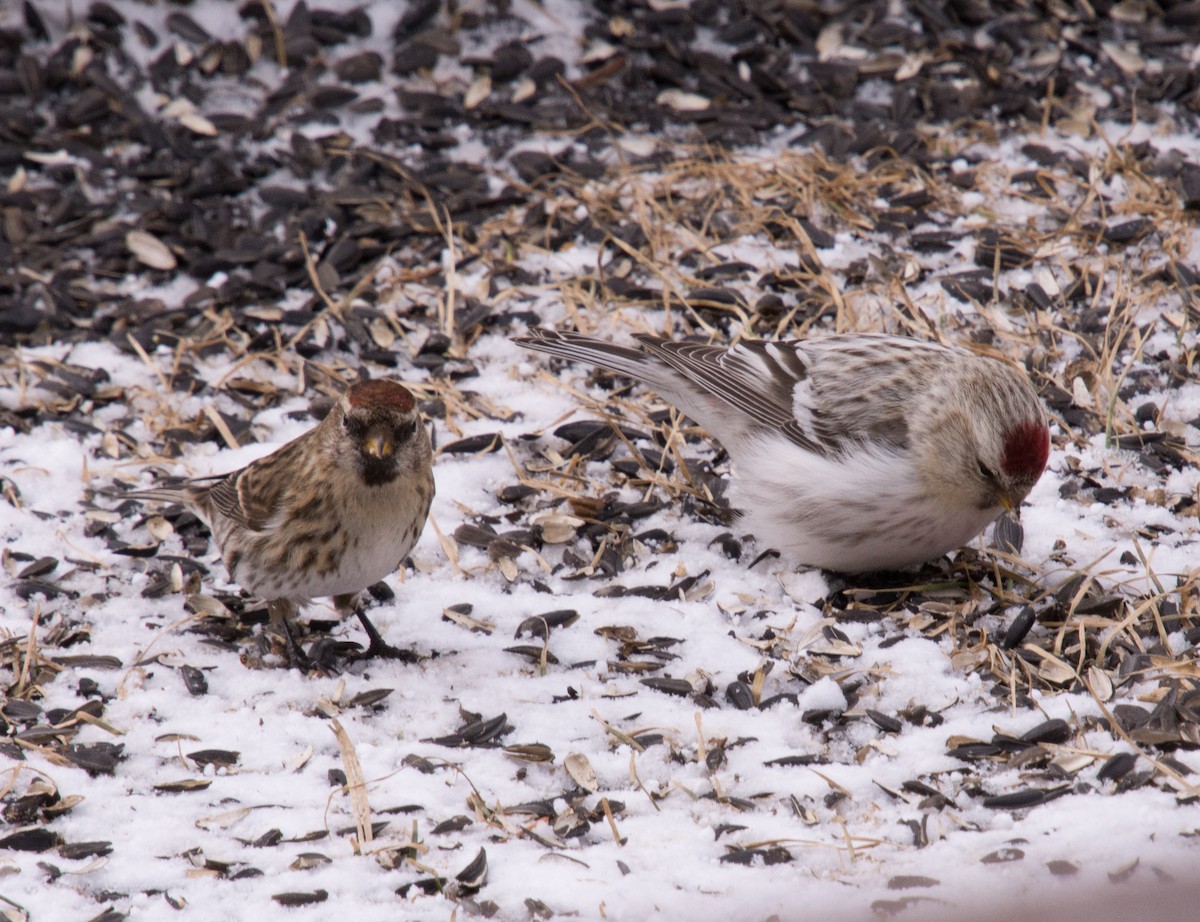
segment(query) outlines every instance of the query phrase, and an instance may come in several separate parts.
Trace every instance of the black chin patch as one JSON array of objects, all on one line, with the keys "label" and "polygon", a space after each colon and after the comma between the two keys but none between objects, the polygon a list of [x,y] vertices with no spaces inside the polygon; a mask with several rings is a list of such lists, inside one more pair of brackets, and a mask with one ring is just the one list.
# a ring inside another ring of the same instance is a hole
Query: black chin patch
[{"label": "black chin patch", "polygon": [[365,484],[372,487],[385,485],[391,482],[398,476],[399,468],[394,455],[390,457],[381,459],[365,455],[360,455],[360,470]]}]

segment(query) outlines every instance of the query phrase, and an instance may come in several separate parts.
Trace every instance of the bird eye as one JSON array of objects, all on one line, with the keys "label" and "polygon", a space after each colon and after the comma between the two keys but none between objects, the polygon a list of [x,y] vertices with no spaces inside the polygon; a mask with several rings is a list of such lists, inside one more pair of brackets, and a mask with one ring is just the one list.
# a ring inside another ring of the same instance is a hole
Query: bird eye
[{"label": "bird eye", "polygon": [[416,429],[417,422],[411,419],[396,427],[395,432],[395,439],[397,443],[405,440],[412,436]]},{"label": "bird eye", "polygon": [[988,481],[994,481],[996,478],[994,472],[986,465],[982,461],[978,461],[978,470],[981,477]]}]

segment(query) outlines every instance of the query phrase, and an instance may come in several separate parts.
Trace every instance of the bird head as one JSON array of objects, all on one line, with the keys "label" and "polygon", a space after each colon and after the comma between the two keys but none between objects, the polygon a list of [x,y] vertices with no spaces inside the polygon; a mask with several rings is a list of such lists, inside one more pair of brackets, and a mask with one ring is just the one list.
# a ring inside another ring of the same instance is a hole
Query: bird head
[{"label": "bird head", "polygon": [[956,398],[944,402],[931,428],[920,465],[928,480],[936,482],[937,492],[949,501],[979,510],[1016,510],[1042,474],[1048,460],[1050,439],[1043,407],[1018,372],[999,362],[985,376],[964,378]]},{"label": "bird head", "polygon": [[977,471],[984,494],[1007,511],[1013,512],[1032,488],[1045,468],[1049,453],[1049,432],[1042,418],[1027,418],[1004,430],[1000,438],[998,451],[990,438],[979,444],[979,454],[976,459]]},{"label": "bird head", "polygon": [[377,379],[357,383],[348,388],[330,417],[331,425],[338,428],[338,452],[347,454],[367,485],[374,486],[390,483],[404,470],[413,468],[428,451],[428,442],[421,430],[420,419],[413,396],[406,388],[396,382],[384,379]]}]

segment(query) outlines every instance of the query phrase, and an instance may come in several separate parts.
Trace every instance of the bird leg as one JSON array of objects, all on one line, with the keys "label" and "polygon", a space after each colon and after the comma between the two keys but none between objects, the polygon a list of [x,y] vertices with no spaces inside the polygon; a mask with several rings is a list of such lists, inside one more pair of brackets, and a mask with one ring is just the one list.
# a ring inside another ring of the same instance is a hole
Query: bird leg
[{"label": "bird leg", "polygon": [[296,605],[286,599],[268,600],[267,605],[272,626],[283,635],[285,641],[286,659],[289,668],[296,668],[306,672],[313,666],[310,659],[304,652],[296,640],[291,627],[291,622],[298,612]]},{"label": "bird leg", "polygon": [[410,663],[417,662],[419,658],[416,653],[410,650],[402,650],[386,642],[378,630],[365,614],[359,595],[355,593],[336,596],[334,600],[335,607],[342,613],[353,612],[362,625],[368,637],[369,645],[362,655],[364,659],[379,657],[389,659],[395,659]]}]

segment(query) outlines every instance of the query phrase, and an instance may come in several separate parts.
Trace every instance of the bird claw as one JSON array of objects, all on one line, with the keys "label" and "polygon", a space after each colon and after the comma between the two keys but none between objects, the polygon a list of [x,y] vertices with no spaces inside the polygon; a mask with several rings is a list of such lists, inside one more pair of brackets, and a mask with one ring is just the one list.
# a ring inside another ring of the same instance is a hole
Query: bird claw
[{"label": "bird claw", "polygon": [[415,651],[407,649],[401,649],[386,643],[370,643],[367,648],[357,657],[363,660],[378,658],[395,660],[409,664],[414,664],[419,662],[421,658]]},{"label": "bird claw", "polygon": [[372,641],[359,657],[362,659],[381,658],[397,660],[405,663],[412,664],[418,663],[421,658],[419,654],[410,649],[401,649],[382,641],[377,643]]},{"label": "bird claw", "polygon": [[284,659],[288,669],[297,669],[304,673],[310,672],[315,668],[319,668],[317,664],[303,649],[295,637],[291,624],[284,620],[280,625],[284,640]]},{"label": "bird claw", "polygon": [[387,643],[377,629],[361,610],[356,607],[355,614],[362,625],[370,642],[359,658],[364,659],[381,658],[392,659],[407,663],[416,663],[420,661],[420,657],[414,650],[404,650]]},{"label": "bird claw", "polygon": [[286,645],[286,664],[288,669],[296,669],[304,673],[311,672],[315,665],[312,659],[297,645],[293,644]]},{"label": "bird claw", "polygon": [[313,668],[327,675],[337,675],[344,671],[347,658],[357,658],[361,649],[360,644],[335,639],[331,637],[321,637],[311,644],[308,651],[308,655],[313,664]]}]

